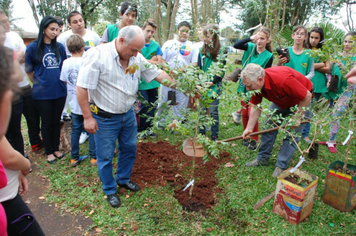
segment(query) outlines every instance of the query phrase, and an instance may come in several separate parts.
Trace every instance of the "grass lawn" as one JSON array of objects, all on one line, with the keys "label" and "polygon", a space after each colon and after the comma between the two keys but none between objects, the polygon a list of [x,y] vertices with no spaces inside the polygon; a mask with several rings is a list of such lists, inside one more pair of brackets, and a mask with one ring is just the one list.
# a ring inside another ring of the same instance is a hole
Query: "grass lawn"
[{"label": "grass lawn", "polygon": [[[251,168],[245,168],[245,162],[255,159],[257,151],[250,151],[242,145],[240,140],[221,147],[231,153],[234,167],[229,168],[221,167],[218,171],[219,184],[225,191],[218,196],[219,201],[215,207],[203,213],[185,212],[173,196],[173,188],[169,186],[165,187],[151,187],[130,195],[120,195],[122,206],[118,208],[111,208],[105,198],[96,168],[92,167],[88,161],[74,168],[69,167],[70,155],[54,165],[48,165],[45,157],[37,161],[42,174],[52,182],[46,197],[47,201],[54,202],[61,211],[76,214],[80,212],[92,219],[94,223],[93,227],[99,235],[209,235],[356,235],[356,211],[345,213],[340,212],[322,202],[322,198],[327,165],[336,160],[344,160],[346,146],[337,145],[338,151],[335,155],[330,153],[325,146],[319,146],[319,157],[316,161],[308,159],[302,166],[303,170],[319,177],[312,214],[307,220],[298,225],[292,225],[278,215],[272,213],[273,199],[266,203],[255,212],[253,208],[257,201],[266,196],[276,188],[277,179],[271,176],[273,172],[282,137],[279,135],[268,166]],[[239,101],[235,100],[236,84],[225,89],[232,95],[220,103],[220,139],[242,135],[242,126],[232,123],[231,113],[240,106]],[[185,138],[165,131],[157,131],[161,140],[168,140],[172,143],[181,143]],[[342,124],[343,127],[338,136],[338,142],[342,142],[347,135],[348,122],[344,120]],[[355,140],[353,140],[349,162],[356,165],[356,151]],[[326,127],[323,134],[319,134],[317,140],[327,141],[328,137],[328,127]],[[295,166],[299,160],[299,156],[296,152],[289,166]],[[83,154],[88,152],[88,142],[80,146]],[[301,147],[305,147],[306,143],[301,143]],[[314,129],[312,124],[311,133]]]}]

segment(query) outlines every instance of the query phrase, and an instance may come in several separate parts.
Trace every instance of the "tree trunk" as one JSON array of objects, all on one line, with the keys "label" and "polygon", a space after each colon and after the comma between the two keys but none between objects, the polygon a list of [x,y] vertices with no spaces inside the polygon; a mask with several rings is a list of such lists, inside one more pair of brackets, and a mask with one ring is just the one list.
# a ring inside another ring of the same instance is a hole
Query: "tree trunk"
[{"label": "tree trunk", "polygon": [[162,29],[160,26],[161,24],[160,25],[161,20],[160,16],[161,16],[160,8],[161,4],[160,0],[155,0],[155,13],[154,17],[156,22],[158,25],[158,27],[155,34],[155,38],[157,42],[161,45],[162,45],[161,37]]}]

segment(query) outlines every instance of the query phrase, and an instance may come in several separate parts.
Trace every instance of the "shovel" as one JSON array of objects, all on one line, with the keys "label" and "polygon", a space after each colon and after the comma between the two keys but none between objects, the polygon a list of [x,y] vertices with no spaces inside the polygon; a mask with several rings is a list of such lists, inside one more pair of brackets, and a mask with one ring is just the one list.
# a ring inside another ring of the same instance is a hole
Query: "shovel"
[{"label": "shovel", "polygon": [[[183,152],[188,156],[202,157],[208,153],[203,149],[203,145],[197,143],[195,138],[188,138],[190,139],[186,139],[183,143]],[[287,126],[279,127],[281,126],[276,126],[276,127],[256,132],[250,133],[249,136],[253,136],[275,131],[281,128],[285,128]],[[231,138],[230,138],[218,141],[217,142],[218,144],[224,142],[229,142],[231,141],[243,139],[243,136],[239,136]],[[306,120],[301,122],[300,125],[310,122],[310,120]],[[194,151],[194,147],[195,149],[195,154]]]}]

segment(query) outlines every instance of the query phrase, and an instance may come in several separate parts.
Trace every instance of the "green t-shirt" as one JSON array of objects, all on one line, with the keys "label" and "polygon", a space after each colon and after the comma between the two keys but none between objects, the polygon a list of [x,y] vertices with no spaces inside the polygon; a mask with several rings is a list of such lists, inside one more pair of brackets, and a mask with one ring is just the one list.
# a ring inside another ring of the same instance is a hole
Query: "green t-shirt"
[{"label": "green t-shirt", "polygon": [[[148,60],[150,60],[152,57],[157,55],[157,51],[160,46],[159,45],[156,41],[152,40],[151,40],[149,45],[147,48],[146,45],[142,48],[142,55]],[[147,90],[157,88],[161,85],[157,82],[158,81],[153,80],[149,83],[148,83],[143,79],[141,79],[139,86],[139,90]]]},{"label": "green t-shirt", "polygon": [[107,25],[108,38],[108,42],[110,42],[114,40],[118,35],[119,31],[119,27],[118,24],[109,24],[111,25]]},{"label": "green t-shirt", "polygon": [[311,66],[313,62],[313,58],[309,56],[308,51],[309,53],[309,49],[305,49],[302,54],[298,55],[296,55],[293,51],[292,47],[289,47],[290,60],[289,62],[284,64],[284,66],[287,66],[293,69],[306,76],[307,75],[308,75],[311,69]]},{"label": "green t-shirt", "polygon": [[[257,46],[253,43],[248,43],[248,47],[246,51],[244,53],[242,58],[242,62],[243,68],[242,68],[243,70],[245,66],[250,63],[254,63],[259,65],[264,68],[265,68],[267,64],[273,55],[272,54],[272,53],[267,50],[265,50],[261,53],[257,54],[255,52]],[[239,80],[238,94],[239,93],[245,93],[246,91],[246,89],[241,80]]]},{"label": "green t-shirt", "polygon": [[[324,73],[318,72],[320,71],[315,70],[315,74],[311,81],[313,84],[315,94],[316,93],[324,93],[328,91],[327,86],[327,81],[326,74]],[[318,59],[320,58],[315,58],[314,63],[318,63],[322,62]]]}]

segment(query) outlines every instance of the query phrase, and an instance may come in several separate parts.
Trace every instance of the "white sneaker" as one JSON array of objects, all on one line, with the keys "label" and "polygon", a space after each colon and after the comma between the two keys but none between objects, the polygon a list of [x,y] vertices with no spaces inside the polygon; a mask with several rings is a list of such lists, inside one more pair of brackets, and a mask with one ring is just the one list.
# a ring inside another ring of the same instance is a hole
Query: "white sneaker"
[{"label": "white sneaker", "polygon": [[241,122],[241,112],[233,112],[232,114],[233,120],[236,124],[240,124]]},{"label": "white sneaker", "polygon": [[86,143],[85,142],[89,137],[88,133],[86,132],[82,132],[80,136],[79,143],[80,144]]}]

